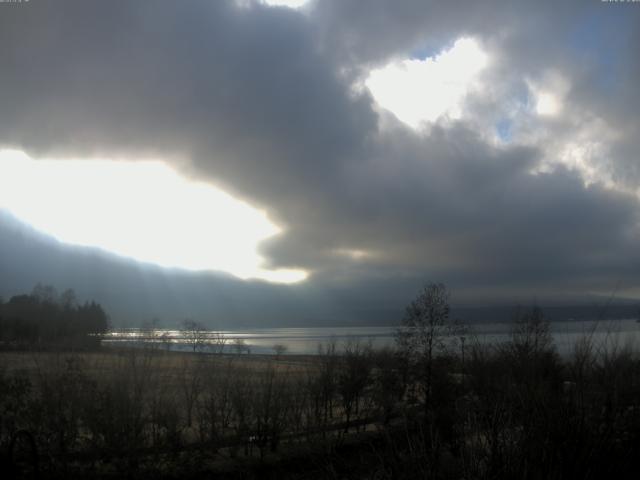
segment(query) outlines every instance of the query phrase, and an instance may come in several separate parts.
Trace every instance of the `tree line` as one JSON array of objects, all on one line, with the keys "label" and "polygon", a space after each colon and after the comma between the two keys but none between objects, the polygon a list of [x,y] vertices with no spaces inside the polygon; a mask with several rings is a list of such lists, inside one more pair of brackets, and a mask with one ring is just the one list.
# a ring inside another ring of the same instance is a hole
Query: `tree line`
[{"label": "tree line", "polygon": [[31,293],[13,296],[5,303],[0,297],[0,345],[7,347],[25,347],[40,346],[44,347],[58,345],[95,346],[99,344],[99,335],[105,333],[109,327],[109,319],[102,306],[94,301],[79,303],[73,290],[69,289],[60,294],[52,287],[38,284]]}]

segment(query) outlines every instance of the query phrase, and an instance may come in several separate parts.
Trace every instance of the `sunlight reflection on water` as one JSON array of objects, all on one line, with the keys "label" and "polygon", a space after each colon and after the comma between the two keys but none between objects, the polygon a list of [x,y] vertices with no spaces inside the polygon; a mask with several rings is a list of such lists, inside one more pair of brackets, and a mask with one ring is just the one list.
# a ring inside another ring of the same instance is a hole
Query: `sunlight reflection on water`
[{"label": "sunlight reflection on water", "polygon": [[[202,332],[203,345],[202,352],[213,351],[213,346],[221,335],[225,340],[224,352],[234,352],[234,345],[239,339],[255,354],[274,353],[274,345],[281,344],[286,346],[288,354],[317,354],[319,344],[326,344],[331,341],[336,341],[340,349],[349,339],[371,344],[375,349],[393,345],[397,327],[389,326],[379,327],[337,327],[281,328],[238,330],[225,330],[217,332]],[[553,322],[550,326],[557,350],[564,356],[572,351],[576,341],[590,335],[596,346],[619,347],[629,346],[637,349],[638,341],[640,337],[640,323],[633,319],[618,320]],[[161,344],[170,350],[189,350],[191,346],[185,333],[179,330],[165,329],[152,330],[136,329],[117,329],[104,336],[103,343],[134,346],[141,346],[151,344]],[[482,344],[501,343],[509,340],[512,325],[507,323],[482,323],[469,326],[469,333],[464,336],[468,346],[472,341]]]}]

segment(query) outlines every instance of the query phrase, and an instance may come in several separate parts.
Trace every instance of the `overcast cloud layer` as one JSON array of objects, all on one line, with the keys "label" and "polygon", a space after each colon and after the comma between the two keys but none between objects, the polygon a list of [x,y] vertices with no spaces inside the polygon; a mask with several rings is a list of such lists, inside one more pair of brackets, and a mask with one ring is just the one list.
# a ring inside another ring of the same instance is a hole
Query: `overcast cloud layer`
[{"label": "overcast cloud layer", "polygon": [[[423,281],[447,281],[460,301],[607,293],[616,288],[628,295],[640,295],[640,93],[640,3],[611,4],[598,1],[552,2],[455,2],[343,0],[311,2],[298,11],[249,2],[198,1],[32,1],[21,4],[0,4],[0,146],[24,150],[33,157],[163,158],[190,176],[205,180],[264,209],[285,232],[261,247],[271,267],[307,269],[311,274],[304,291],[314,292],[314,304],[344,305],[349,311],[382,291],[390,304],[405,302]],[[445,116],[416,130],[381,107],[363,85],[370,71],[397,60],[437,55],[463,36],[476,39],[490,61],[465,99],[457,119]],[[536,114],[535,95],[545,90],[554,93],[560,109],[553,117]],[[273,305],[291,287],[277,287]]]}]

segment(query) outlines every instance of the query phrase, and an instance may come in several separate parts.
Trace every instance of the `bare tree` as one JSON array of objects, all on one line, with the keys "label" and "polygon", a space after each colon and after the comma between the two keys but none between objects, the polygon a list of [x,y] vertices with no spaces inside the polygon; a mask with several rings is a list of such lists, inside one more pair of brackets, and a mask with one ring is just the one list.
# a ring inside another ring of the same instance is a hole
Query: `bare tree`
[{"label": "bare tree", "polygon": [[203,364],[197,360],[193,361],[187,357],[182,359],[180,375],[180,386],[182,391],[186,416],[186,427],[192,427],[194,409],[198,403],[198,399],[203,389]]},{"label": "bare tree", "polygon": [[[254,380],[248,370],[243,368],[236,370],[230,386],[230,402],[232,411],[231,418],[231,423],[236,435],[238,441],[243,443],[245,456],[249,455],[252,447],[251,440],[254,424],[254,414],[253,409],[255,405],[255,388]],[[230,452],[232,457],[236,455],[234,448]]]},{"label": "bare tree", "polygon": [[159,327],[160,321],[156,316],[148,320],[143,321],[140,327],[140,334],[143,345],[153,349],[157,348],[159,344],[158,340],[160,335],[159,331]]},{"label": "bare tree", "polygon": [[173,342],[171,337],[169,333],[165,332],[160,335],[160,341],[163,347],[166,351],[169,351]]},{"label": "bare tree", "polygon": [[192,347],[194,353],[202,348],[206,342],[206,328],[199,322],[190,319],[186,319],[182,321],[181,327],[183,338],[188,345]]},{"label": "bare tree", "polygon": [[211,333],[209,337],[209,344],[213,351],[213,353],[220,354],[224,353],[224,348],[227,343],[228,339],[223,332],[217,331]]},{"label": "bare tree", "polygon": [[342,399],[343,409],[346,418],[345,429],[346,434],[350,426],[353,415],[359,415],[360,401],[366,388],[369,384],[371,379],[371,354],[372,348],[370,344],[364,346],[356,339],[351,339],[347,342],[342,359],[342,364],[337,377],[337,389]]},{"label": "bare tree", "polygon": [[250,354],[250,347],[249,347],[244,339],[239,337],[234,339],[233,346],[237,354],[241,354],[245,351]]},{"label": "bare tree", "polygon": [[385,425],[387,425],[391,419],[395,406],[402,398],[402,394],[405,389],[402,376],[399,372],[400,370],[399,360],[395,351],[387,347],[372,353],[374,369],[373,375],[373,395],[375,402],[380,409],[383,415]]},{"label": "bare tree", "polygon": [[450,320],[449,293],[443,283],[430,283],[423,287],[419,294],[408,306],[400,328],[396,335],[396,341],[400,351],[405,357],[422,391],[425,404],[425,409],[429,410],[432,393],[434,357],[445,348],[445,339],[453,325]]},{"label": "bare tree", "polygon": [[[549,374],[554,371],[558,360],[549,322],[545,317],[541,308],[535,305],[528,309],[516,312],[516,320],[512,329],[510,341],[500,346],[500,350],[507,356],[515,382],[522,386],[533,389],[547,383],[547,381],[558,380],[549,378]],[[531,398],[530,392],[526,395]]]},{"label": "bare tree", "polygon": [[231,400],[233,383],[239,374],[232,364],[231,357],[226,363],[216,364],[216,368],[208,368],[203,371],[203,389],[200,401],[197,406],[198,410],[199,429],[201,440],[213,442],[213,449],[217,448],[217,443],[224,439],[231,426],[233,407]]},{"label": "bare tree", "polygon": [[318,365],[319,369],[317,379],[319,383],[321,404],[323,408],[322,425],[324,428],[328,424],[329,418],[333,418],[333,411],[334,399],[337,389],[337,379],[339,363],[339,359],[336,348],[336,341],[333,337],[324,347],[321,343],[318,347]]},{"label": "bare tree", "polygon": [[276,452],[282,434],[285,429],[288,410],[288,403],[286,399],[286,373],[282,374],[270,363],[265,371],[261,373],[255,385],[254,408],[254,428],[255,444],[259,447],[261,459],[263,457],[268,446],[272,452]]},{"label": "bare tree", "polygon": [[276,355],[277,359],[279,359],[281,355],[283,355],[288,349],[287,345],[281,344],[274,344],[273,347],[272,347]]},{"label": "bare tree", "polygon": [[521,356],[526,356],[535,355],[553,348],[553,340],[550,329],[550,323],[545,317],[541,308],[535,305],[528,310],[518,312],[511,333],[512,347],[515,353]]}]

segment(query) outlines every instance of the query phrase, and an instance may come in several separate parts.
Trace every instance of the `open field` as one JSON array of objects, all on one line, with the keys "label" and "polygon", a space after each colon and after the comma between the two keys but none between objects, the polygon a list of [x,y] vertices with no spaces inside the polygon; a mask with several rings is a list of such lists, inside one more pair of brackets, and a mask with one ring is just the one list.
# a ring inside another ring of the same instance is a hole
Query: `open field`
[{"label": "open field", "polygon": [[[156,463],[159,458],[208,454],[214,456],[216,466],[239,456],[244,459],[273,457],[286,444],[288,450],[314,439],[323,441],[338,434],[342,437],[349,429],[366,430],[365,415],[375,414],[371,408],[354,411],[350,404],[346,417],[336,397],[337,354],[331,353],[329,365],[317,356],[209,355],[136,348],[132,349],[105,349],[95,352],[0,352],[1,377],[3,383],[2,404],[12,415],[3,419],[3,443],[6,449],[11,432],[23,430],[35,439],[39,458],[47,458],[48,464],[40,462],[39,469],[55,476],[62,466],[66,469],[73,465],[81,472],[105,473],[131,469],[130,458],[143,463],[151,457]],[[331,378],[325,374],[328,365]],[[105,455],[111,462],[103,463]]]},{"label": "open field", "polygon": [[210,368],[219,368],[226,367],[230,363],[237,367],[253,371],[259,371],[266,368],[270,365],[275,368],[291,370],[291,372],[302,371],[314,364],[317,359],[316,355],[289,355],[278,358],[274,355],[213,355],[185,352],[167,352],[159,350],[153,351],[137,348],[105,348],[100,350],[83,352],[47,351],[42,352],[32,351],[0,351],[0,364],[6,373],[20,372],[30,376],[35,376],[43,369],[57,368],[62,364],[71,360],[81,362],[88,374],[97,376],[111,372],[128,364],[134,359],[137,363],[143,358],[151,362],[153,368],[162,370],[165,374],[170,376],[178,374],[185,364],[204,363]]}]

